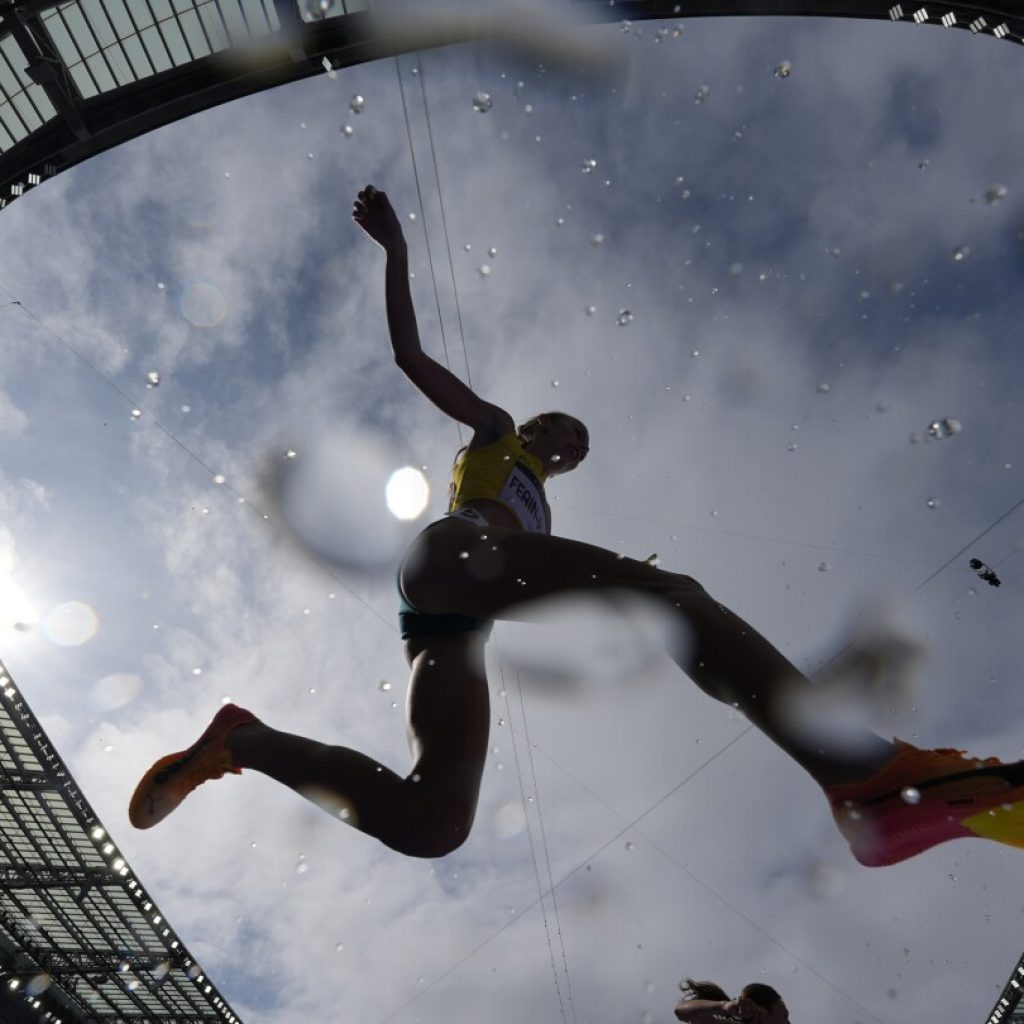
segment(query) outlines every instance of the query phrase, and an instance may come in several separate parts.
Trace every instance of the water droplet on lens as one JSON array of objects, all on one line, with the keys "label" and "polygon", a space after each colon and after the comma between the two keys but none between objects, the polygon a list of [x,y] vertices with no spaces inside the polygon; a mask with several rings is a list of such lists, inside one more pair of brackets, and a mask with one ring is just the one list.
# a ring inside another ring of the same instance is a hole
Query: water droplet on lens
[{"label": "water droplet on lens", "polygon": [[934,510],[938,508],[941,504],[939,498],[933,497],[928,499],[926,503],[928,508]]},{"label": "water droplet on lens", "polygon": [[593,172],[597,166],[597,159],[589,158],[583,161],[581,169],[583,173],[588,174]]},{"label": "water droplet on lens", "polygon": [[342,126],[340,130],[344,136],[349,137],[355,132],[353,126],[347,124]]},{"label": "water droplet on lens", "polygon": [[971,251],[969,246],[959,246],[953,250],[952,255],[953,260],[960,263]]},{"label": "water droplet on lens", "polygon": [[488,277],[491,273],[491,269],[488,264],[484,264],[479,267],[479,273],[481,277]]},{"label": "water droplet on lens", "polygon": [[990,205],[999,205],[1006,197],[1008,191],[1006,187],[1001,185],[993,185],[985,192],[985,201]]},{"label": "water droplet on lens", "polygon": [[488,257],[492,258],[496,257],[498,253],[497,247],[490,247],[487,251]]},{"label": "water droplet on lens", "polygon": [[906,786],[901,791],[901,799],[908,804],[918,804],[921,800],[921,795],[919,790],[912,786]]},{"label": "water droplet on lens", "polygon": [[378,685],[379,691],[386,692],[390,690],[392,685],[389,681],[385,680],[381,680]]},{"label": "water droplet on lens", "polygon": [[493,102],[490,94],[483,92],[479,92],[475,94],[472,102],[473,108],[480,113],[484,113],[490,110],[493,106]]},{"label": "water droplet on lens", "polygon": [[365,101],[363,96],[358,94],[353,96],[348,107],[354,114],[358,114],[362,112],[364,107]]},{"label": "water droplet on lens", "polygon": [[959,433],[962,429],[962,425],[960,421],[954,418],[947,417],[939,420],[932,421],[927,428],[927,433],[933,438],[937,440],[945,439],[953,436]]},{"label": "water droplet on lens", "polygon": [[161,380],[159,372],[155,371],[150,371],[147,375],[147,388],[151,389],[159,386]]},{"label": "water droplet on lens", "polygon": [[632,841],[626,841],[625,846],[626,851],[631,851],[634,849],[634,845]]},{"label": "water droplet on lens", "polygon": [[819,382],[816,388],[817,393],[822,394],[828,393],[830,390],[830,383],[823,381]]},{"label": "water droplet on lens", "polygon": [[616,322],[620,326],[624,326],[628,324],[632,321],[633,315],[631,311],[627,309],[624,309],[619,311]]},{"label": "water droplet on lens", "polygon": [[588,305],[585,309],[586,314],[589,316],[596,315],[597,307],[593,305]]},{"label": "water droplet on lens", "polygon": [[783,61],[774,68],[774,77],[781,79],[789,77],[792,71],[792,64],[788,61]]},{"label": "water droplet on lens", "polygon": [[789,443],[786,447],[787,451],[793,452],[796,451],[798,447],[796,443]]},{"label": "water droplet on lens", "polygon": [[130,415],[133,420],[137,420],[141,418],[143,414],[141,410],[137,408],[133,408],[130,413]]},{"label": "water droplet on lens", "polygon": [[694,103],[699,105],[704,103],[710,94],[710,87],[706,85],[702,85],[695,94]]},{"label": "water droplet on lens", "polygon": [[590,238],[591,245],[596,247],[602,245],[604,241],[604,235],[601,233],[596,233]]},{"label": "water droplet on lens", "polygon": [[818,571],[823,573],[830,571],[830,564],[826,562],[821,562],[818,567]]}]

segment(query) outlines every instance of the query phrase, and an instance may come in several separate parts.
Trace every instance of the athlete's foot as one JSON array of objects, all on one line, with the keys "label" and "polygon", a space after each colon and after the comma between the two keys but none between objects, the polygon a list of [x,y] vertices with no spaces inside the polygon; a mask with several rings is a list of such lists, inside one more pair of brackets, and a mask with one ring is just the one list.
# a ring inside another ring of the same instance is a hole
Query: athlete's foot
[{"label": "athlete's foot", "polygon": [[829,786],[826,790],[837,825],[850,844],[854,857],[865,866],[881,866],[896,863],[953,838],[976,836],[1024,848],[1024,762],[1006,765],[995,758],[979,759],[964,757],[964,752],[950,749],[922,750],[897,739],[897,754],[877,773],[865,781]]},{"label": "athlete's foot", "polygon": [[236,767],[230,751],[225,747],[225,740],[232,729],[258,720],[251,713],[233,704],[226,704],[220,709],[199,739],[188,749],[162,757],[147,771],[135,789],[129,808],[129,819],[134,826],[141,829],[152,827],[173,811],[196,787],[209,780],[221,778],[226,772],[241,774],[241,769]]}]

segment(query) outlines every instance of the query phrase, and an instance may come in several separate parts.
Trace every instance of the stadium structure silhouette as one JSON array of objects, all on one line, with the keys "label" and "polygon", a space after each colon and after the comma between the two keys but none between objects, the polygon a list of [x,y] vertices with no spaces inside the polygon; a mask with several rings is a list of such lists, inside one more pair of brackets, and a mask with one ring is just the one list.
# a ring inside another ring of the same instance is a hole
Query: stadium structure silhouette
[{"label": "stadium structure silhouette", "polygon": [[[462,31],[451,17],[412,44],[402,32],[379,32],[403,17],[402,8],[390,8],[380,17],[362,0],[0,0],[0,209],[53,176],[97,154],[161,126],[231,100],[277,86],[423,46],[465,41],[473,36],[473,21]],[[886,0],[617,0],[571,0],[570,6],[585,23],[692,17],[792,15],[875,19],[964,30],[1024,44],[1024,15],[1017,0],[990,0],[984,3],[890,3]],[[416,4],[416,17],[430,12],[430,3]]]},{"label": "stadium structure silhouette", "polygon": [[241,1024],[241,1019],[218,991],[158,907],[90,806],[5,666],[0,661],[0,1023],[11,1024]]}]

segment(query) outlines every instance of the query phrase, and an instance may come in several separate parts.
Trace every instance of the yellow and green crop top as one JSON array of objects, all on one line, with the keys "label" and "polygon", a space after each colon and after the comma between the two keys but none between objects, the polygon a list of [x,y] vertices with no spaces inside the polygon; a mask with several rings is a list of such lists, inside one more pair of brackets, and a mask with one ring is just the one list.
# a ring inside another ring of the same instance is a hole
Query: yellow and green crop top
[{"label": "yellow and green crop top", "polygon": [[449,511],[455,511],[470,500],[482,498],[498,501],[515,514],[524,529],[531,532],[550,533],[551,525],[550,507],[546,501],[543,484],[546,478],[541,461],[525,449],[516,433],[510,432],[488,445],[465,451],[453,467]]}]

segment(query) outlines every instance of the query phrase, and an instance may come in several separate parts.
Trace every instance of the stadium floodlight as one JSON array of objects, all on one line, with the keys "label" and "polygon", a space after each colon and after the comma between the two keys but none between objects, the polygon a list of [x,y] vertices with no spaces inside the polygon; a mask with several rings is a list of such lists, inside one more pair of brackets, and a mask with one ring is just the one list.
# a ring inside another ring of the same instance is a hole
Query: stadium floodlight
[{"label": "stadium floodlight", "polygon": [[[520,8],[498,18],[485,3],[480,16],[452,18],[431,0],[333,0],[181,0],[157,6],[143,0],[0,0],[0,210],[57,174],[97,154],[154,129],[233,99],[320,74],[336,75],[338,69],[406,51],[489,37],[514,46],[551,47],[550,33],[528,23]],[[928,6],[892,4],[890,0],[686,0],[633,0],[628,11],[631,20],[725,16],[827,16],[967,28],[974,34],[1024,43],[1024,13],[1018,0],[928,0]],[[571,0],[567,7],[583,24],[621,20],[621,8],[604,0]]]}]

